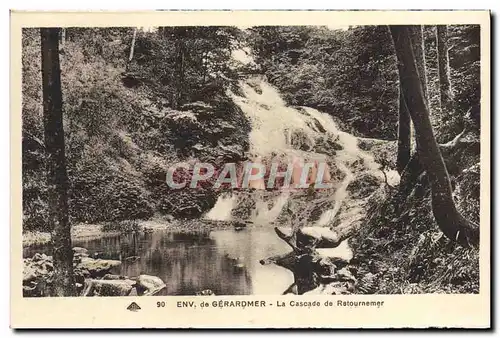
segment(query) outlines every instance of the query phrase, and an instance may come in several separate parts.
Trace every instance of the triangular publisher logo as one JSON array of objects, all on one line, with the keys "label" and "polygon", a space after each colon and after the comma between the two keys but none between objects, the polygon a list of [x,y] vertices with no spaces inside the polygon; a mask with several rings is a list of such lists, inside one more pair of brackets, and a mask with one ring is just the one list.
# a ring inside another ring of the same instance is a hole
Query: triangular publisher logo
[{"label": "triangular publisher logo", "polygon": [[135,312],[141,309],[141,308],[136,302],[132,302],[127,308],[127,310],[133,311]]}]

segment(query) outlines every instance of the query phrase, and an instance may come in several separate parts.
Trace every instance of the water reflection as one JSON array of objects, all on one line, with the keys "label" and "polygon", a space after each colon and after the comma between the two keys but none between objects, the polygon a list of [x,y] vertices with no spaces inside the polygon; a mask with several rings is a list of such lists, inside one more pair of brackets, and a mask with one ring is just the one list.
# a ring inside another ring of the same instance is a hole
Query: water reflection
[{"label": "water reflection", "polygon": [[[274,294],[279,296],[293,281],[293,275],[288,270],[272,265],[263,266],[258,263],[260,259],[289,251],[288,246],[276,236],[272,229],[247,229],[243,231],[226,230],[207,232],[181,233],[163,232],[129,234],[85,241],[75,241],[73,245],[87,248],[92,256],[96,254],[101,258],[122,260],[122,265],[112,272],[132,277],[141,274],[155,275],[163,279],[168,286],[158,295],[193,295],[201,290],[210,289],[217,295]],[[40,246],[25,248],[24,256],[29,257],[38,252],[51,253],[49,246]]]}]

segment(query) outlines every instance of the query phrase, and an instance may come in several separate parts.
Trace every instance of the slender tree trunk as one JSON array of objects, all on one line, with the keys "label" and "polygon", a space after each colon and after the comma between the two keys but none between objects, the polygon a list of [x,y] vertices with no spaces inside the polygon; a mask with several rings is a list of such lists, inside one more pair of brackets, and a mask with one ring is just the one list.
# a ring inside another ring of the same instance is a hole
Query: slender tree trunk
[{"label": "slender tree trunk", "polygon": [[131,44],[130,50],[129,57],[128,61],[131,62],[133,60],[135,45],[137,32],[137,28],[134,28],[132,41]]},{"label": "slender tree trunk", "polygon": [[[411,149],[411,139],[416,136],[412,132],[412,128],[411,119],[408,110],[401,88],[400,87],[399,110],[398,141],[397,170],[401,174],[408,163],[410,159]],[[427,103],[427,80],[425,62],[425,54],[423,41],[423,29],[421,25],[409,26],[410,35],[418,72],[424,94],[424,97]],[[418,140],[414,139],[415,143],[418,150]]]},{"label": "slender tree trunk", "polygon": [[[414,25],[410,27],[410,32],[411,40],[417,68],[423,91],[425,100],[428,108],[429,106],[428,99],[427,76],[427,72],[425,62],[425,47],[423,35],[423,25]],[[418,141],[414,134],[414,130],[412,130],[412,136],[415,142],[417,151],[418,151],[419,147]]]},{"label": "slender tree trunk", "polygon": [[423,29],[421,25],[416,25],[414,26],[410,26],[410,33],[412,45],[418,72],[424,94],[425,99],[428,100],[427,79],[426,69],[425,62],[425,53],[423,35]]},{"label": "slender tree trunk", "polygon": [[401,174],[406,166],[410,159],[411,149],[411,120],[409,112],[404,98],[402,89],[400,84],[399,93],[399,112],[398,135],[398,142],[397,159],[396,163],[397,171]]},{"label": "slender tree trunk", "polygon": [[439,78],[440,96],[441,110],[447,113],[451,113],[453,108],[453,97],[451,83],[450,79],[449,60],[448,50],[447,35],[447,25],[438,25],[436,28],[436,37],[438,54],[438,70]]},{"label": "slender tree trunk", "polygon": [[450,180],[447,169],[434,135],[430,120],[429,113],[417,69],[407,26],[389,26],[394,41],[398,64],[399,74],[405,100],[415,127],[416,136],[419,143],[419,160],[427,172],[431,186],[433,215],[439,227],[448,238],[459,243],[464,246],[479,246],[479,226],[465,219],[458,211],[453,200]]},{"label": "slender tree trunk", "polygon": [[71,230],[68,217],[68,179],[66,170],[63,119],[62,112],[63,108],[60,73],[59,52],[59,28],[41,28],[41,46],[44,131],[46,154],[48,186],[49,222],[55,225],[51,236],[53,248],[54,278],[53,282],[54,288],[53,292],[55,296],[76,296],[73,272],[73,255],[71,243]]}]

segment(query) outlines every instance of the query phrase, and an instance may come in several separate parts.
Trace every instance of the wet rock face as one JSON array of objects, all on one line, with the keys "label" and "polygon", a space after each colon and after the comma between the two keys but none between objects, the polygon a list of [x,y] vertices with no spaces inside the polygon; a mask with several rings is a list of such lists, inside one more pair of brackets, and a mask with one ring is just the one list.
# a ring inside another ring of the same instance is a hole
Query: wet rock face
[{"label": "wet rock face", "polygon": [[305,132],[300,130],[294,130],[290,136],[290,140],[291,146],[295,149],[306,151],[311,151],[314,145],[313,143]]},{"label": "wet rock face", "polygon": [[215,205],[219,193],[207,188],[192,189],[186,188],[187,189],[166,191],[160,203],[159,207],[160,211],[167,213],[167,212],[175,218],[199,218],[204,213],[209,210]]},{"label": "wet rock face", "polygon": [[244,159],[244,153],[249,149],[249,134],[251,130],[250,124],[239,107],[229,100],[221,98],[211,105],[201,102],[190,103],[182,106],[180,111],[172,111],[164,121],[167,125],[172,144],[182,157],[193,157],[202,161],[231,162],[236,162]]},{"label": "wet rock face", "polygon": [[[163,126],[166,144],[171,144],[177,153],[178,161],[183,161],[188,159],[211,164],[216,168],[222,168],[224,163],[237,163],[245,160],[249,145],[249,134],[251,130],[250,124],[240,108],[230,101],[223,98],[216,98],[212,104],[196,102],[183,105],[180,111],[172,111],[166,112],[161,122]],[[169,214],[178,218],[198,218],[213,207],[221,191],[216,191],[210,186],[215,182],[216,176],[210,183],[200,185],[196,190],[188,187],[181,189],[170,189],[166,184],[158,193],[158,208],[160,212]],[[187,182],[192,173],[187,173]]]}]

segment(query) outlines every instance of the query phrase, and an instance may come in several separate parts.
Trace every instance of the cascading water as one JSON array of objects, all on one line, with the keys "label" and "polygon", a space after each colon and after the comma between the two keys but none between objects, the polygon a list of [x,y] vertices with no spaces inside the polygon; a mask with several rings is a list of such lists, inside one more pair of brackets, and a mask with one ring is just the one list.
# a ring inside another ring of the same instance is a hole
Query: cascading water
[{"label": "cascading water", "polygon": [[[384,174],[372,155],[358,147],[359,140],[376,142],[378,140],[362,139],[340,130],[330,115],[308,107],[291,107],[286,105],[278,91],[261,77],[254,77],[240,82],[239,93],[229,92],[231,98],[244,112],[251,124],[249,157],[267,160],[278,157],[287,158],[290,163],[297,159],[326,161],[332,171],[333,190],[331,194],[325,194],[334,207],[324,210],[316,222],[309,226],[328,226],[339,216],[340,225],[345,225],[354,220],[358,220],[365,211],[359,199],[351,198],[348,190],[349,184],[359,177],[370,175],[382,184],[388,175],[389,179],[395,175]],[[254,224],[262,225],[276,221],[294,193],[287,190],[274,197],[272,203],[262,198],[262,194],[255,193],[255,209],[250,216]],[[222,220],[231,220],[231,208],[236,207],[234,196],[225,195],[220,197],[213,209],[207,214],[207,218]],[[347,244],[343,243],[339,256],[353,256]]]},{"label": "cascading water", "polygon": [[205,216],[206,219],[217,221],[231,221],[231,212],[235,205],[236,200],[236,196],[229,193],[226,193],[219,196],[214,206]]}]

